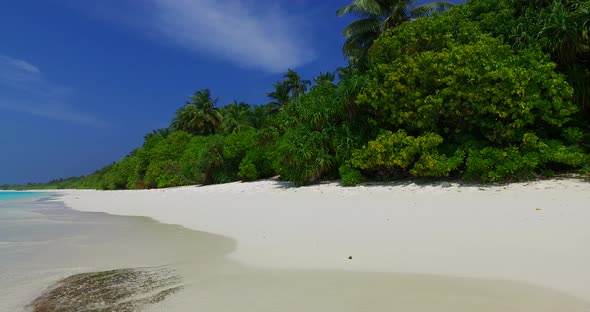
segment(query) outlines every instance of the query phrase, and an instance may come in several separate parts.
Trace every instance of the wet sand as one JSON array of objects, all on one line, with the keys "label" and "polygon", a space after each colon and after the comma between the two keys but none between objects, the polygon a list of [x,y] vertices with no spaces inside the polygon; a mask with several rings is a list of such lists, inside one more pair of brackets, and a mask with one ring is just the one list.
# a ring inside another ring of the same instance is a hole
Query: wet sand
[{"label": "wet sand", "polygon": [[78,212],[67,208],[58,202],[34,201],[21,201],[17,203],[0,203],[0,312],[31,311],[29,304],[43,292],[52,290],[57,282],[76,274],[118,269],[164,267],[171,268],[189,263],[193,266],[200,267],[203,263],[223,261],[223,256],[234,248],[234,242],[224,237],[188,230],[179,226],[161,224],[144,217],[122,217],[99,213],[90,213]]},{"label": "wet sand", "polygon": [[392,311],[425,312],[430,311],[467,312],[478,311],[489,312],[588,311],[590,305],[582,300],[554,291],[517,283],[435,276],[387,273],[333,272],[321,271],[253,270],[245,268],[227,268],[222,272],[210,273],[197,277],[191,285],[176,295],[149,310],[150,311],[276,311],[343,311],[348,312],[359,311]]},{"label": "wet sand", "polygon": [[[54,284],[62,280],[83,291],[62,293],[61,302],[72,303],[68,308],[35,310],[39,312],[93,311],[90,307],[99,307],[105,312],[123,311],[288,311],[435,311],[516,311],[520,312],[567,311],[587,312],[590,308],[588,302],[557,291],[516,282],[431,275],[315,270],[260,269],[240,264],[226,257],[236,249],[236,241],[230,238],[186,229],[179,226],[161,224],[144,217],[123,217],[97,213],[78,212],[65,208],[59,203],[24,203],[28,208],[25,216],[16,217],[29,234],[11,243],[5,241],[0,249],[0,263],[3,273],[0,279],[0,311],[34,310],[32,306],[23,307],[41,294],[49,294],[64,283]],[[144,287],[138,287],[137,293],[125,293],[133,286],[125,274],[117,275],[125,279],[109,279],[110,285],[104,286],[104,274],[83,274],[89,272],[126,269],[116,273],[126,272],[130,268],[154,270],[165,268],[179,277],[172,285],[180,288],[160,300],[148,301],[126,310],[125,302],[145,298]],[[112,302],[95,295],[106,290],[118,292]],[[345,261],[355,262],[354,258]]]}]

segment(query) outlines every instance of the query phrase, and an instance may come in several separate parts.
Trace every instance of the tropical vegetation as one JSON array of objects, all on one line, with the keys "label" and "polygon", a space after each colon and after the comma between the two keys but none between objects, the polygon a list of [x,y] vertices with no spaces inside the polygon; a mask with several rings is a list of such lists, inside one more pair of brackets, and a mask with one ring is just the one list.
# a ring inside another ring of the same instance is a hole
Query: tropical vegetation
[{"label": "tropical vegetation", "polygon": [[267,93],[269,103],[254,106],[236,100],[223,106],[208,88],[197,91],[176,113],[169,127],[146,134],[143,145],[123,159],[87,176],[53,181],[46,184],[21,186],[25,188],[84,188],[117,189],[158,188],[186,185],[249,181],[277,176],[296,185],[304,185],[325,180],[341,179],[343,185],[353,185],[369,180],[387,180],[414,177],[456,179],[487,182],[520,180],[551,176],[560,172],[590,173],[590,0],[473,0],[457,5],[439,1],[416,7],[414,1],[390,0],[355,0],[338,11],[338,15],[352,14],[360,18],[343,30],[346,40],[343,50],[349,61],[349,65],[307,80],[291,69]]},{"label": "tropical vegetation", "polygon": [[346,40],[343,46],[343,52],[349,59],[352,65],[357,68],[365,69],[369,66],[368,57],[369,49],[375,40],[383,33],[388,30],[396,27],[410,20],[420,17],[430,16],[437,12],[441,12],[453,6],[453,3],[446,1],[433,1],[427,2],[421,5],[416,5],[417,1],[413,0],[353,0],[352,3],[337,11],[337,16],[352,15],[360,18],[351,24],[343,30],[343,34]]}]

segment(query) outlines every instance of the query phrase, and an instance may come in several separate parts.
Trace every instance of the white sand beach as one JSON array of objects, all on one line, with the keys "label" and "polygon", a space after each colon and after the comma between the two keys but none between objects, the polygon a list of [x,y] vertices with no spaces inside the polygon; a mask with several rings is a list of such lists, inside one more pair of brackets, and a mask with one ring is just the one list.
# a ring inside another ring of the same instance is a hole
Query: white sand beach
[{"label": "white sand beach", "polygon": [[218,234],[235,239],[238,244],[228,259],[250,267],[261,269],[306,270],[310,275],[313,270],[333,271],[415,274],[519,282],[557,292],[590,303],[590,183],[574,179],[549,180],[493,186],[465,186],[453,183],[419,184],[408,182],[343,188],[336,182],[300,188],[291,188],[281,182],[271,180],[248,183],[236,183],[199,187],[195,186],[160,190],[110,191],[59,191],[64,195],[58,199],[75,210],[134,216],[147,216],[164,223],[181,225],[190,229]]}]

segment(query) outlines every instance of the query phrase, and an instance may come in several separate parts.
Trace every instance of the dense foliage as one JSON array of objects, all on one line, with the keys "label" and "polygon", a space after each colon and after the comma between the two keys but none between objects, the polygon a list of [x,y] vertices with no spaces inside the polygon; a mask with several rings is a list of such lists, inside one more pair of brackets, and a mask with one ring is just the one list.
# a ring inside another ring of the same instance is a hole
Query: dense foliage
[{"label": "dense foliage", "polygon": [[368,49],[379,36],[388,29],[392,29],[412,19],[419,17],[429,16],[437,12],[441,12],[455,5],[448,1],[429,1],[418,6],[416,0],[400,0],[394,1],[372,0],[353,0],[352,3],[338,10],[337,15],[341,16],[349,14],[362,17],[342,30],[346,40],[343,46],[343,53],[349,58],[351,65],[358,69],[365,70],[368,65]]},{"label": "dense foliage", "polygon": [[452,175],[487,181],[510,180],[529,177],[556,169],[580,167],[588,163],[588,159],[581,146],[582,130],[571,126],[578,109],[572,101],[573,91],[564,76],[555,71],[556,65],[536,46],[516,50],[499,38],[483,32],[477,23],[469,19],[460,7],[445,14],[405,24],[382,35],[371,48],[371,68],[367,74],[370,82],[359,95],[357,103],[373,111],[368,120],[379,129],[399,131],[395,134],[386,131],[353,156],[351,165],[372,177],[393,177],[401,175],[444,177]]},{"label": "dense foliage", "polygon": [[479,0],[470,2],[467,6],[462,6],[462,10],[467,17],[473,20],[478,20],[482,29],[494,36],[502,36],[514,49],[524,49],[532,47],[538,47],[550,55],[552,60],[557,64],[557,70],[566,75],[568,81],[575,91],[575,101],[581,110],[581,114],[587,122],[590,117],[590,1],[586,0]]},{"label": "dense foliage", "polygon": [[413,1],[356,1],[339,11],[339,15],[353,13],[363,17],[345,30],[347,41],[343,50],[350,59],[350,66],[306,80],[290,69],[267,95],[271,101],[263,106],[235,102],[222,106],[208,89],[199,90],[177,112],[169,127],[145,135],[144,144],[120,161],[87,176],[28,186],[22,188],[89,188],[112,189],[157,188],[185,185],[248,181],[277,176],[296,185],[303,185],[327,179],[341,179],[344,185],[354,185],[370,179],[384,180],[409,177],[454,178],[482,181],[511,181],[552,175],[557,172],[573,170],[589,173],[590,85],[590,2],[586,0],[472,0],[452,7],[444,2],[434,2],[422,7],[412,6]]}]

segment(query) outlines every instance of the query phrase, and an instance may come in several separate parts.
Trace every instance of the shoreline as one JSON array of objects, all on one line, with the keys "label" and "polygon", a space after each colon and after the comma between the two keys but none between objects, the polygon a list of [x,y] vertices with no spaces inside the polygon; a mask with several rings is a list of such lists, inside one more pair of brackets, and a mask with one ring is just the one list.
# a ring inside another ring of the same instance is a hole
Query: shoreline
[{"label": "shoreline", "polygon": [[[165,225],[147,217],[123,217],[103,213],[81,212],[67,208],[63,203],[53,200],[47,197],[0,201],[0,311],[79,311],[82,304],[92,305],[98,302],[106,307],[120,305],[104,311],[137,311],[137,307],[165,298],[173,288],[179,289],[181,281],[177,269],[183,268],[183,262],[196,261],[209,264],[209,269],[235,247],[234,241],[225,237],[189,230],[176,225]],[[111,279],[93,273],[114,270]],[[51,294],[62,286],[66,286],[66,291]]]},{"label": "shoreline", "polygon": [[413,183],[369,185],[345,188],[333,183],[297,188],[288,188],[280,182],[266,181],[156,190],[112,191],[52,191],[63,196],[58,199],[74,210],[100,212],[118,215],[149,217],[162,223],[181,225],[189,229],[222,235],[237,240],[237,247],[227,258],[246,265],[266,269],[319,270],[416,274],[513,281],[556,290],[590,302],[590,289],[586,286],[590,276],[590,251],[586,247],[590,232],[586,224],[590,214],[590,184],[572,179],[556,179],[494,186],[462,186],[452,183],[418,185]]}]

